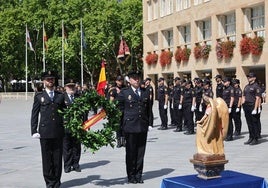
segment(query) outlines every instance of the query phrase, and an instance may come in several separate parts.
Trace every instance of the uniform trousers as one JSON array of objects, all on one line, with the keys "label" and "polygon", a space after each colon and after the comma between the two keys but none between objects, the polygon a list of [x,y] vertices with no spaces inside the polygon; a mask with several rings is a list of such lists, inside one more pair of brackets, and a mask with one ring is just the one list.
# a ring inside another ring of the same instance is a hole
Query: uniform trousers
[{"label": "uniform trousers", "polygon": [[193,133],[194,131],[193,113],[191,110],[192,106],[192,103],[183,103],[183,110],[184,124],[186,127],[188,132]]},{"label": "uniform trousers", "polygon": [[174,107],[173,111],[174,115],[174,124],[178,129],[182,129],[182,122],[183,116],[182,109],[178,109],[179,104],[178,103],[174,103]]},{"label": "uniform trousers", "polygon": [[239,133],[240,135],[241,131],[242,124],[241,117],[241,108],[238,113],[237,111],[236,113],[237,105],[233,105],[234,108],[233,117],[234,122],[235,126],[235,132]]},{"label": "uniform trousers", "polygon": [[[195,115],[195,121],[197,121],[201,120],[204,115],[205,111],[205,106],[203,104],[199,103],[196,104]],[[201,106],[202,111],[200,113],[200,104]]]},{"label": "uniform trousers", "polygon": [[143,171],[144,159],[145,152],[146,146],[147,136],[147,132],[144,132],[140,133],[125,133],[126,143],[126,169],[128,177],[129,180],[134,179],[132,178],[139,180],[141,179]]},{"label": "uniform trousers", "polygon": [[164,104],[159,103],[159,110],[161,122],[161,126],[166,127],[167,127],[168,120],[167,113],[167,109],[164,109]]},{"label": "uniform trousers", "polygon": [[233,114],[235,113],[235,109],[236,108],[232,107],[231,112],[229,114],[229,121],[227,135],[227,139],[230,138],[234,137],[233,136],[233,132],[234,128],[233,123]]},{"label": "uniform trousers", "polygon": [[243,107],[246,121],[248,126],[249,136],[250,139],[258,139],[259,127],[258,129],[259,121],[259,114],[252,115],[252,112],[254,108],[254,104],[243,104]]},{"label": "uniform trousers", "polygon": [[46,183],[46,187],[49,188],[56,188],[60,187],[61,183],[60,181],[62,172],[62,164],[63,144],[63,138],[55,138],[47,139],[41,138],[40,141],[42,158],[43,174],[44,179]]},{"label": "uniform trousers", "polygon": [[63,149],[64,165],[64,169],[66,169],[66,170],[72,167],[75,168],[79,168],[79,164],[81,153],[81,145],[80,141],[79,141],[69,133],[65,133],[65,135],[63,141]]}]

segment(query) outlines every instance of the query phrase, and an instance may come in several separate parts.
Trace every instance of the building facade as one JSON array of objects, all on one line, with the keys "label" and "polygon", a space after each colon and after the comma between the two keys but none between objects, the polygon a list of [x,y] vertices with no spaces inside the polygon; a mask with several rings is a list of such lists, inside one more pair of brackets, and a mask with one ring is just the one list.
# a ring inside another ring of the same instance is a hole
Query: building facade
[{"label": "building facade", "polygon": [[[156,85],[158,77],[164,77],[167,83],[177,76],[187,79],[192,79],[196,77],[205,78],[213,78],[217,74],[239,79],[243,88],[247,83],[247,74],[252,71],[258,75],[257,79],[266,84],[268,81],[267,73],[268,49],[268,37],[265,35],[268,30],[268,11],[268,1],[264,0],[143,0],[143,21],[144,63],[144,77],[150,77]],[[214,78],[212,84],[216,84]]]}]

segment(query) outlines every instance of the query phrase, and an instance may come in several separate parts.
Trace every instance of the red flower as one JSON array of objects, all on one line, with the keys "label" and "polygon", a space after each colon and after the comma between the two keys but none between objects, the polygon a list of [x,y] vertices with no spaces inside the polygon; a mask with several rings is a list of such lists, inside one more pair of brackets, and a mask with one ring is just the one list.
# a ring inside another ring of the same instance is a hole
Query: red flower
[{"label": "red flower", "polygon": [[155,64],[157,63],[158,59],[158,54],[154,53],[152,54],[150,51],[147,55],[145,60],[148,65]]},{"label": "red flower", "polygon": [[260,55],[262,53],[263,47],[264,42],[265,42],[263,37],[255,37],[251,40],[250,45],[250,50],[253,56],[254,55]]},{"label": "red flower", "polygon": [[180,63],[181,61],[181,51],[182,51],[181,47],[177,47],[175,54],[175,59],[177,63]]},{"label": "red flower", "polygon": [[164,66],[171,63],[172,55],[173,57],[172,52],[163,50],[161,53],[160,58],[160,62],[161,66]]},{"label": "red flower", "polygon": [[240,42],[240,51],[241,55],[245,55],[250,53],[251,50],[250,47],[251,49],[250,44],[252,39],[247,37],[243,37],[243,38]]},{"label": "red flower", "polygon": [[235,46],[235,42],[231,41],[225,41],[227,42],[222,42],[222,51],[223,57],[227,58],[231,58],[233,55],[233,51]]},{"label": "red flower", "polygon": [[188,48],[186,47],[181,51],[180,56],[182,61],[188,61],[191,53],[191,50]]},{"label": "red flower", "polygon": [[222,47],[222,43],[221,42],[217,42],[216,47],[216,55],[218,59],[222,59],[223,57]]},{"label": "red flower", "polygon": [[202,56],[201,52],[202,48],[199,44],[197,44],[194,49],[194,57],[197,59],[201,58]]}]

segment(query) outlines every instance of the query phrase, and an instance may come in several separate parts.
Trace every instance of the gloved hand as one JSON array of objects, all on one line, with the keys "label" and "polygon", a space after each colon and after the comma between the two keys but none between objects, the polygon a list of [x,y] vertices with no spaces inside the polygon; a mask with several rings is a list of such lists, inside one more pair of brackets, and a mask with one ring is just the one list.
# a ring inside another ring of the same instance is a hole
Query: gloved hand
[{"label": "gloved hand", "polygon": [[240,108],[237,107],[236,110],[237,114],[240,110]]},{"label": "gloved hand", "polygon": [[40,134],[38,133],[34,133],[32,136],[32,138],[37,139],[41,138],[40,137]]},{"label": "gloved hand", "polygon": [[202,106],[202,104],[200,104],[199,107],[199,112],[202,112],[203,111]]},{"label": "gloved hand", "polygon": [[182,105],[180,103],[178,106],[179,111],[180,110],[182,109]]},{"label": "gloved hand", "polygon": [[254,109],[251,114],[253,115],[257,114],[257,111]]},{"label": "gloved hand", "polygon": [[173,108],[173,102],[170,107],[172,110]]},{"label": "gloved hand", "polygon": [[229,114],[230,112],[231,114],[232,108],[229,107],[228,110]]},{"label": "gloved hand", "polygon": [[194,112],[195,108],[195,106],[192,106],[191,109],[192,112]]},{"label": "gloved hand", "polygon": [[258,110],[258,114],[260,114],[262,110],[261,109],[259,106]]},{"label": "gloved hand", "polygon": [[165,103],[164,108],[165,109],[167,109],[167,105]]}]

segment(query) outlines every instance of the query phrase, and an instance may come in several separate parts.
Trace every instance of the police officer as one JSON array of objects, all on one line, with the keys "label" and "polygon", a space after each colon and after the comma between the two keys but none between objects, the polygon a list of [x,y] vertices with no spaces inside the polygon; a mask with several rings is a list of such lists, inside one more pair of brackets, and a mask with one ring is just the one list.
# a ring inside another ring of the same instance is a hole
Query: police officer
[{"label": "police officer", "polygon": [[203,89],[202,84],[202,80],[200,78],[196,78],[194,81],[195,85],[194,88],[196,96],[196,102],[195,117],[195,121],[197,121],[201,119],[204,115],[204,111],[205,112],[201,102],[202,102]]},{"label": "police officer", "polygon": [[56,188],[60,187],[61,183],[62,165],[63,141],[64,132],[63,119],[63,115],[59,113],[59,110],[62,110],[66,107],[64,98],[64,94],[58,91],[54,90],[56,83],[55,81],[57,76],[55,72],[51,71],[43,72],[41,76],[43,81],[44,86],[44,90],[35,94],[33,104],[31,116],[31,131],[32,137],[40,139],[43,172],[43,176],[47,187],[51,187]]},{"label": "police officer", "polygon": [[237,136],[241,134],[241,128],[242,124],[241,117],[241,111],[242,95],[242,91],[240,87],[240,80],[238,79],[234,79],[233,82],[234,92],[234,96],[233,109],[235,109],[233,113],[233,118],[235,126],[235,130],[234,135]]},{"label": "police officer", "polygon": [[229,122],[227,135],[225,141],[229,141],[233,140],[233,121],[232,123],[233,117],[233,113],[235,110],[233,105],[234,99],[234,89],[231,85],[232,78],[226,77],[221,81],[223,81],[224,87],[222,95],[223,100],[224,100],[228,107],[229,113]]},{"label": "police officer", "polygon": [[177,128],[173,131],[175,132],[181,132],[182,130],[182,113],[181,96],[182,89],[181,86],[181,79],[179,77],[175,77],[174,82],[175,80],[175,85],[173,91],[173,100],[174,104],[173,105],[174,119],[174,123],[176,127]]},{"label": "police officer", "polygon": [[149,118],[149,129],[153,128],[153,122],[154,118],[153,111],[152,107],[153,109],[154,97],[154,90],[152,86],[151,85],[151,78],[147,77],[145,80],[145,87],[148,91],[149,89],[150,96],[151,106],[152,106],[150,115],[151,115]]},{"label": "police officer", "polygon": [[[212,98],[214,97],[214,94],[211,87],[211,81],[209,79],[205,79],[203,82],[203,93],[204,95],[209,97]],[[203,99],[202,102],[204,105]],[[203,108],[206,109],[206,107]]]},{"label": "police officer", "polygon": [[247,76],[249,82],[245,87],[243,91],[242,102],[243,107],[247,124],[248,126],[249,135],[249,139],[243,144],[247,144],[254,145],[258,144],[259,129],[258,126],[259,122],[258,109],[260,104],[261,96],[261,89],[257,83],[256,80],[256,74],[252,72],[250,72]]},{"label": "police officer", "polygon": [[168,95],[169,107],[171,123],[169,126],[173,126],[175,125],[174,120],[174,116],[175,116],[173,107],[174,103],[173,100],[174,102],[174,87],[173,80],[169,82],[168,85]]},{"label": "police officer", "polygon": [[222,80],[222,76],[221,75],[217,75],[216,74],[215,79],[217,83],[216,90],[216,97],[221,97],[222,99],[224,84],[223,86]]},{"label": "police officer", "polygon": [[[111,88],[109,92],[110,100],[112,101],[117,100],[118,95],[120,92],[123,87],[124,89],[124,87],[123,83],[124,79],[120,74],[119,77],[118,75],[115,82],[115,86]],[[116,132],[117,146],[119,148],[124,146],[125,145],[125,141],[124,136],[122,129],[122,125],[121,124],[119,128]]]},{"label": "police officer", "polygon": [[166,130],[167,128],[168,119],[167,114],[168,95],[168,91],[166,86],[164,84],[164,78],[162,77],[161,76],[158,80],[158,91],[157,89],[158,94],[159,110],[160,117],[161,121],[161,125],[160,130]]},{"label": "police officer", "polygon": [[192,83],[189,79],[188,81],[186,81],[184,90],[183,91],[181,96],[182,98],[182,105],[183,113],[184,123],[187,129],[187,130],[184,134],[188,135],[196,133],[194,131],[194,122],[193,118],[196,102],[195,104],[196,97],[194,89],[192,87]]},{"label": "police officer", "polygon": [[142,175],[143,171],[144,158],[146,145],[148,128],[149,124],[149,119],[151,110],[150,91],[144,88],[140,88],[140,71],[131,71],[128,75],[129,79],[130,87],[122,89],[118,96],[119,107],[122,112],[123,126],[123,130],[125,134],[126,142],[126,166],[128,179],[128,183],[136,184],[137,183],[143,183]]},{"label": "police officer", "polygon": [[[71,130],[65,129],[65,135],[63,139],[63,150],[64,168],[64,172],[67,173],[71,172],[73,170],[77,172],[81,172],[81,169],[79,164],[81,153],[81,145],[80,141],[76,138],[72,136],[72,135],[70,131]],[[74,101],[75,98],[79,97],[79,95],[76,91],[75,83],[73,79],[68,79],[65,85],[65,91],[64,93],[65,103],[68,109]],[[85,118],[84,121],[86,120]],[[67,121],[69,120],[64,120]]]}]

